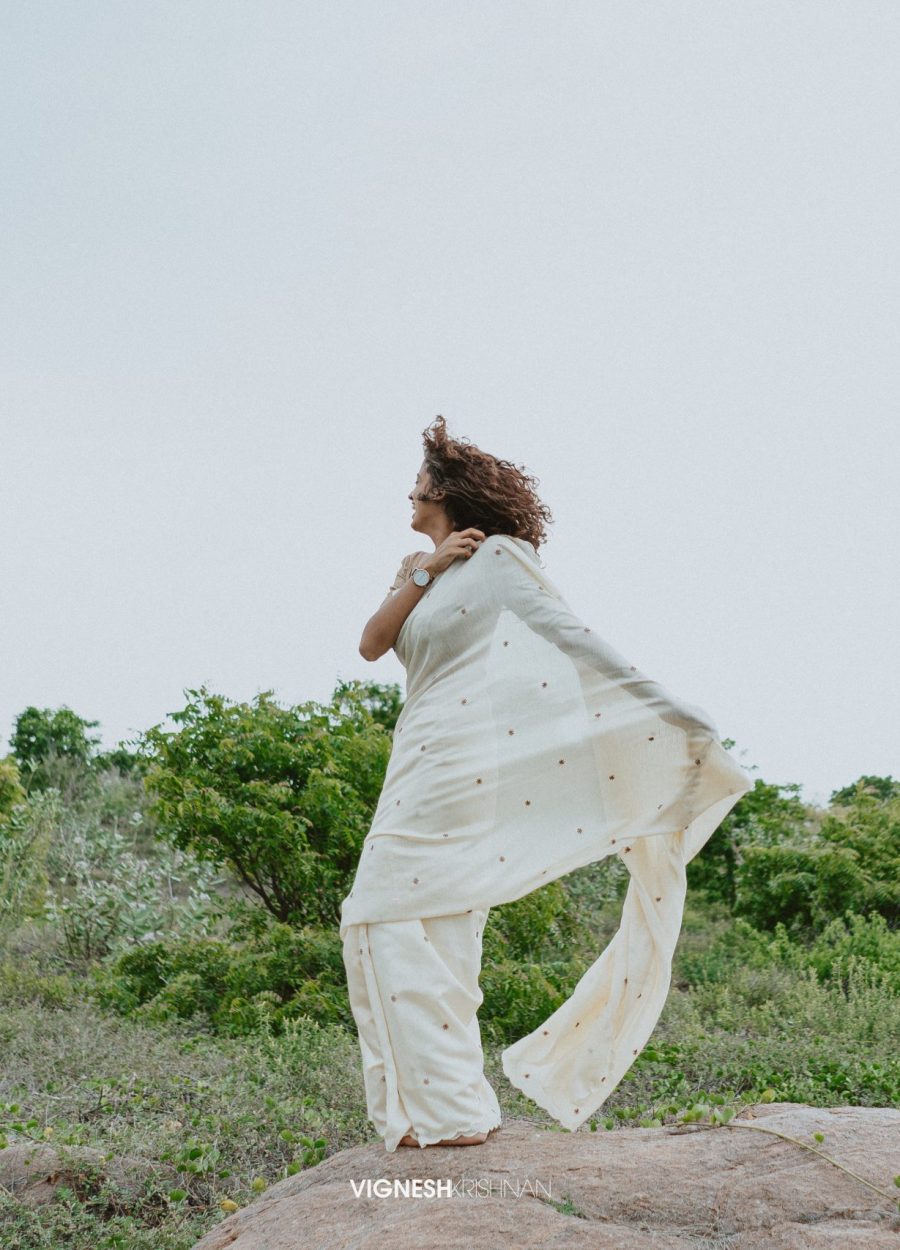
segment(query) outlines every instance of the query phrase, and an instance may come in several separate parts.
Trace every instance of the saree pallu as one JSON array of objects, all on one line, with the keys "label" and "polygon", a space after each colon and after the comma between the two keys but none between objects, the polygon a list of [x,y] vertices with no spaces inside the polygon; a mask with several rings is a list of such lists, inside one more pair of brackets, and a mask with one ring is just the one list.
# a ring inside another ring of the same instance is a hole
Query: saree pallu
[{"label": "saree pallu", "polygon": [[[397,721],[385,780],[349,894],[343,899],[340,932],[346,944],[352,928],[457,917],[512,901],[585,864],[618,854],[630,872],[619,931],[562,1005],[539,1027],[501,1052],[507,1079],[568,1129],[575,1129],[598,1108],[621,1080],[653,1032],[669,991],[672,959],[683,916],[687,866],[752,783],[721,744],[716,726],[703,709],[682,702],[631,664],[577,617],[545,572],[531,542],[507,535],[489,535],[468,560],[455,560],[437,579],[405,619],[394,648],[406,671],[407,697]],[[424,1006],[428,1001],[426,966],[408,942],[401,956]],[[477,982],[478,965],[471,954],[466,983]],[[416,1033],[418,1047],[428,1047],[427,1029]],[[384,1032],[392,1050],[398,1037]],[[450,1136],[471,1127],[459,1123]]]}]

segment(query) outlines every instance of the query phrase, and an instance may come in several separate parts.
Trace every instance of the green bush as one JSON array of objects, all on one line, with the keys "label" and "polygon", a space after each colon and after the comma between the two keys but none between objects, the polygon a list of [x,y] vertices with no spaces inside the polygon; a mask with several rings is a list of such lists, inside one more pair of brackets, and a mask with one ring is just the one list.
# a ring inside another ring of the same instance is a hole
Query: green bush
[{"label": "green bush", "polygon": [[484,1000],[479,1013],[482,1038],[487,1042],[500,1045],[510,1044],[536,1028],[567,999],[589,964],[582,959],[528,962],[511,959],[502,959],[485,965],[479,978]]},{"label": "green bush", "polygon": [[391,736],[371,711],[372,687],[342,682],[328,706],[310,703],[284,710],[264,691],[250,704],[232,704],[203,688],[186,692],[192,697],[184,710],[171,715],[181,728],[167,733],[156,726],[145,733],[141,747],[150,760],[145,783],[154,797],[151,812],[159,820],[159,834],[179,848],[218,865],[228,864],[277,920],[297,926],[315,925],[336,926],[378,801],[391,748]]},{"label": "green bush", "polygon": [[48,860],[54,878],[45,898],[45,917],[57,927],[68,958],[86,963],[162,933],[196,935],[209,931],[217,922],[220,910],[212,892],[222,882],[213,867],[174,847],[154,846],[148,855],[135,854],[131,840],[116,830],[76,816],[60,822]]},{"label": "green bush", "polygon": [[41,915],[48,889],[47,860],[61,808],[59,792],[52,790],[37,791],[31,799],[15,804],[9,814],[0,823],[0,938],[4,938],[24,921]]},{"label": "green bush", "polygon": [[775,976],[784,975],[790,980],[813,973],[821,982],[845,980],[851,963],[861,975],[867,968],[886,985],[892,994],[900,994],[900,930],[892,929],[880,913],[867,916],[853,914],[835,918],[819,933],[804,941],[781,922],[771,931],[759,931],[743,918],[738,918],[704,950],[678,951],[675,964],[675,980],[685,987],[734,985],[739,977],[756,973]]},{"label": "green bush", "polygon": [[572,902],[562,881],[557,879],[521,898],[491,910],[486,933],[489,943],[501,937],[504,947],[503,956],[510,959],[523,960],[545,957],[565,948],[578,925]]},{"label": "green bush", "polygon": [[549,977],[545,965],[508,960],[492,963],[481,972],[480,984],[485,999],[479,1012],[482,1040],[494,1044],[507,1044],[531,1031],[562,1004],[565,997]]},{"label": "green bush", "polygon": [[262,924],[255,918],[235,927],[227,938],[182,936],[145,943],[119,955],[106,966],[92,970],[91,993],[102,1006],[120,1013],[158,1020],[173,1018],[198,1019],[214,1031],[230,1035],[243,1035],[263,1027],[278,1032],[286,1020],[307,1014],[325,1022],[353,1024],[346,989],[341,942],[337,932],[309,926],[298,930],[267,918]]},{"label": "green bush", "polygon": [[[752,847],[773,847],[804,833],[806,827],[807,810],[799,797],[800,786],[794,783],[783,785],[768,784],[757,778],[752,790],[748,791],[727,815],[700,852],[686,868],[689,891],[701,891],[707,899],[725,901],[730,907],[735,904],[738,886],[738,874],[746,849]],[[733,745],[732,739],[724,740],[725,747]]]},{"label": "green bush", "polygon": [[65,705],[55,710],[48,708],[40,709],[30,706],[16,717],[10,743],[18,763],[24,784],[29,793],[57,784],[58,763],[71,765],[77,773],[88,773],[92,753],[100,741],[99,736],[87,733],[100,722],[84,720]]},{"label": "green bush", "polygon": [[894,924],[900,917],[900,798],[881,799],[861,790],[850,806],[827,813],[815,833],[794,837],[781,845],[747,847],[736,870],[734,912],[760,928],[772,928],[779,922],[796,931],[820,931],[834,918],[852,913],[866,914],[876,911]]},{"label": "green bush", "polygon": [[0,759],[0,829],[7,822],[14,808],[25,801],[25,791],[21,783],[19,769],[16,759],[12,754]]}]

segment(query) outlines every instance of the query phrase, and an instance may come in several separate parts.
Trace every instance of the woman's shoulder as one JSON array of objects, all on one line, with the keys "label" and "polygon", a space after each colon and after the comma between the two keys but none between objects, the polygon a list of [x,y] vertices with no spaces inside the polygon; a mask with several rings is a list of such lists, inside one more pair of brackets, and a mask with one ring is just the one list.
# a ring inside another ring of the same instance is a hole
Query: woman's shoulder
[{"label": "woman's shoulder", "polygon": [[412,570],[419,561],[428,554],[423,550],[419,550],[411,553],[404,557],[400,567],[404,573],[411,574]]},{"label": "woman's shoulder", "polygon": [[388,593],[389,595],[400,588],[405,581],[411,576],[415,564],[427,554],[425,551],[415,551],[405,556],[402,561],[396,573]]}]

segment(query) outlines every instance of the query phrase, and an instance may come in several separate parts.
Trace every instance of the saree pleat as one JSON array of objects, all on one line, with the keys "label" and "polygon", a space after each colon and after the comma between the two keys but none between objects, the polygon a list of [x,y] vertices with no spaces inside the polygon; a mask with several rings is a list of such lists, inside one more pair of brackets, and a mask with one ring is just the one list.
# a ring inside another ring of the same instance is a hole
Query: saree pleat
[{"label": "saree pleat", "polygon": [[485,1077],[477,1010],[484,998],[478,982],[486,910],[419,920],[353,925],[346,928],[343,948],[350,1000],[359,1035],[368,1117],[392,1153],[403,1136],[413,1134],[422,1148],[445,1139],[486,1131],[501,1124],[497,1095]]}]

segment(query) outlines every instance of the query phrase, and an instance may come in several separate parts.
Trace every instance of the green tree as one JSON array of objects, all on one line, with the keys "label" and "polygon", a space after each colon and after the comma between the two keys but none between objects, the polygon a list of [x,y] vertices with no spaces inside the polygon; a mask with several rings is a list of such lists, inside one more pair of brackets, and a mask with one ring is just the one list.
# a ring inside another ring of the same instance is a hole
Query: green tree
[{"label": "green tree", "polygon": [[[781,844],[805,828],[808,821],[808,810],[798,795],[801,788],[798,783],[772,784],[756,778],[753,789],[744,794],[728,814],[701,851],[688,865],[687,876],[689,889],[702,891],[707,898],[723,901],[733,909],[736,899],[739,868],[749,848],[756,846],[771,847]],[[733,746],[733,740],[727,739],[722,744],[727,748]]]},{"label": "green tree", "polygon": [[100,741],[99,736],[89,734],[88,730],[95,728],[100,722],[86,720],[64,705],[57,709],[28,707],[15,719],[10,745],[19,765],[23,785],[28,792],[46,789],[53,784],[59,786],[59,779],[88,772],[94,750]]},{"label": "green tree", "polygon": [[900,795],[900,780],[893,779],[890,775],[884,777],[869,775],[863,775],[854,783],[833,792],[830,797],[830,805],[849,805],[854,804],[861,794],[869,794],[879,799],[886,800]]},{"label": "green tree", "polygon": [[772,928],[780,922],[792,930],[820,931],[834,918],[855,913],[862,915],[877,913],[894,925],[900,917],[900,795],[884,799],[877,797],[880,787],[860,788],[848,803],[830,808],[816,830],[791,835],[780,845],[748,847],[736,872],[735,912],[761,928]]},{"label": "green tree", "polygon": [[335,926],[380,794],[393,739],[368,708],[375,694],[371,686],[341,682],[328,705],[309,702],[286,710],[274,702],[271,691],[259,693],[251,703],[232,703],[202,687],[185,691],[190,702],[172,717],[179,727],[172,732],[155,725],[142,736],[141,749],[150,763],[145,779],[160,836],[201,859],[229,866],[278,920],[298,926],[315,923]]}]

